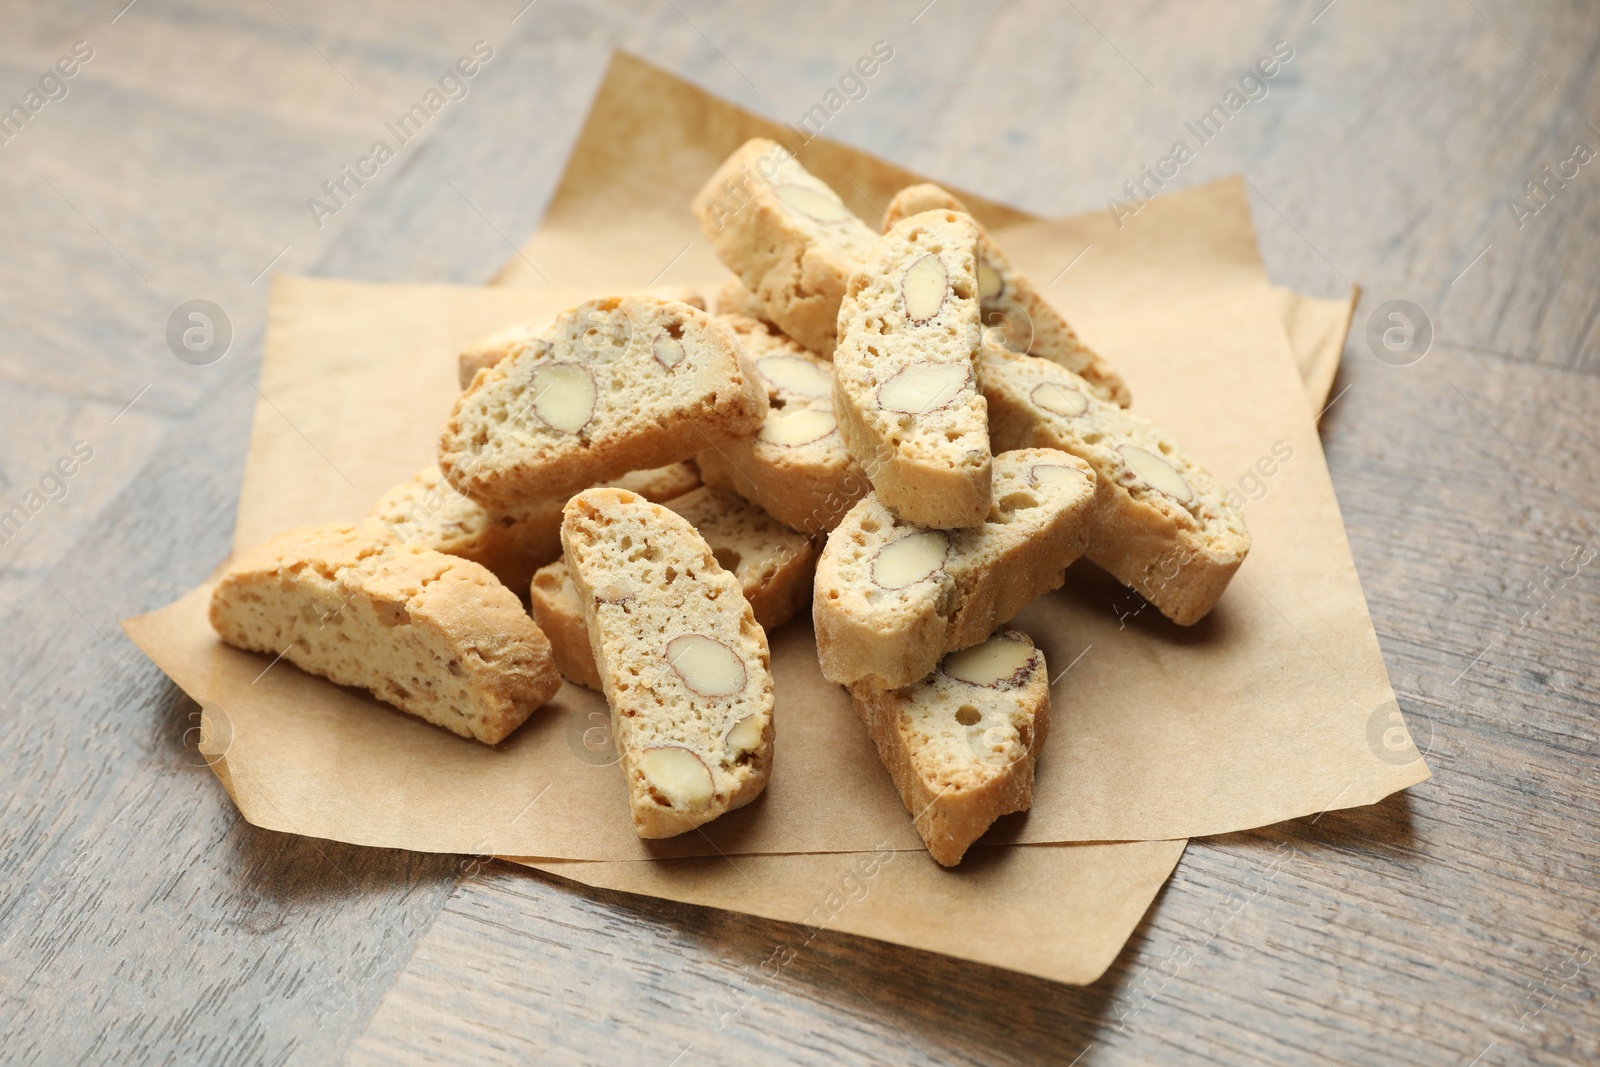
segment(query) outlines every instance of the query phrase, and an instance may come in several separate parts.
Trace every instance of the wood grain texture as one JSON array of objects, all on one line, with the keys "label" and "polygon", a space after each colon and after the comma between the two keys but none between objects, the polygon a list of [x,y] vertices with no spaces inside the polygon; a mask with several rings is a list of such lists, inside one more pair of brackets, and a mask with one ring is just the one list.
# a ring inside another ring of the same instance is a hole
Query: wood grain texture
[{"label": "wood grain texture", "polygon": [[[92,41],[96,58],[0,152],[0,205],[14,254],[0,263],[0,500],[9,508],[78,439],[96,456],[0,553],[6,871],[0,891],[0,1058],[22,1062],[772,1062],[1115,1063],[1576,1063],[1600,1060],[1600,817],[1595,566],[1561,569],[1597,532],[1600,164],[1587,164],[1519,224],[1510,201],[1581,142],[1600,149],[1600,18],[1588,3],[1310,1],[1215,4],[810,5],[759,10],[729,3],[488,2],[338,7],[292,0],[236,5],[121,1],[0,7],[0,102],[15,102],[75,40]],[[1175,186],[1244,171],[1273,280],[1327,296],[1365,287],[1322,433],[1352,544],[1399,700],[1436,777],[1382,804],[1193,844],[1115,969],[1093,988],[1069,989],[842,935],[821,934],[773,979],[762,964],[802,930],[743,916],[595,891],[506,867],[290,839],[241,824],[192,744],[196,711],[121,638],[114,619],[167,603],[226,554],[254,393],[268,266],[391,280],[483,281],[536,224],[613,45],[628,48],[741,104],[787,120],[810,108],[876,38],[893,42],[897,58],[825,131],[907,166],[1047,215],[1096,208],[1159,157],[1278,40],[1295,48],[1283,71],[1180,171]],[[303,204],[479,38],[497,51],[473,86],[320,230]],[[235,330],[228,356],[205,368],[179,362],[165,346],[168,314],[193,297],[222,304]],[[1433,348],[1411,367],[1380,362],[1364,337],[1369,316],[1391,298],[1414,301],[1433,321]]]}]

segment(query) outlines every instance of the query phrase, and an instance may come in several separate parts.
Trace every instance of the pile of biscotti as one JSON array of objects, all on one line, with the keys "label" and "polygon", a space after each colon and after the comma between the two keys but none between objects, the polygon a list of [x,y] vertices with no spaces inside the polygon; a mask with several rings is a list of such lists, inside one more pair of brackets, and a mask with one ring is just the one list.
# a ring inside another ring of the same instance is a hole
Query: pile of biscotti
[{"label": "pile of biscotti", "polygon": [[774,698],[767,635],[810,603],[822,675],[846,688],[933,858],[952,866],[999,815],[1030,807],[1036,760],[1047,736],[1050,680],[1042,651],[1007,623],[1085,555],[1181,625],[1209,612],[1250,547],[1244,524],[1213,478],[1160,429],[1128,410],[1130,392],[952,196],[932,184],[903,189],[876,233],[776,142],[752,139],[726,160],[692,205],[712,247],[735,275],[715,297],[715,315],[697,292],[657,290],[592,299],[545,322],[514,325],[459,354],[462,391],[440,437],[438,462],[380,500],[364,522],[291,530],[238,559],[215,586],[210,619],[226,643],[278,656],[471,739],[498,744],[568,681],[605,692],[636,831],[646,839],[677,835],[751,801],[764,789],[774,758]]}]

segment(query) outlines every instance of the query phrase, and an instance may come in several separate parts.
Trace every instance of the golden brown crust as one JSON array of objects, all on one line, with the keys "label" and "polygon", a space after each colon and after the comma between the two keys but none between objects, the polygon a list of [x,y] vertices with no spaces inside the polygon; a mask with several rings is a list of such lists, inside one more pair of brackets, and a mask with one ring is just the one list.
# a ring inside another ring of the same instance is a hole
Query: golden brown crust
[{"label": "golden brown crust", "polygon": [[400,542],[378,523],[340,524],[291,530],[242,555],[217,582],[210,606],[211,623],[223,640],[239,648],[273,654],[340,684],[362,687],[394,706],[456,733],[491,744],[500,742],[560,687],[547,640],[522,608],[520,600],[477,563]]}]

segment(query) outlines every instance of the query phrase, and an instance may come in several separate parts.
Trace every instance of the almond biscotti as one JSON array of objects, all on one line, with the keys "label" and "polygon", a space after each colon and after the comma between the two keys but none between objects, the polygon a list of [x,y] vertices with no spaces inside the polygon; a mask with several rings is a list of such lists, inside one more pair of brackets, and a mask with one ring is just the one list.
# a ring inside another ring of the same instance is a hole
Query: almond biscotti
[{"label": "almond biscotti", "polygon": [[[1132,398],[1127,385],[1103,358],[1082,342],[1065,318],[1049,304],[1029,279],[1014,268],[987,230],[977,225],[979,298],[986,339],[998,340],[1006,352],[1029,354],[1059,363],[1083,377],[1099,397],[1127,408]],[[968,211],[963,203],[938,185],[926,183],[904,188],[891,199],[882,226],[886,232],[908,217],[930,210]]]},{"label": "almond biscotti", "polygon": [[787,150],[775,142],[757,137],[747,142],[726,159],[693,200],[693,211],[704,234],[719,258],[754,293],[768,318],[799,343],[825,357],[835,349],[840,306],[850,277],[867,257],[877,237],[868,225],[850,211],[830,187],[804,169]]},{"label": "almond biscotti", "polygon": [[767,409],[765,389],[731,332],[703,312],[682,303],[626,294],[589,301],[563,313],[540,340],[479,374],[458,400],[440,438],[439,465],[452,486],[483,505],[504,510],[523,502],[563,495],[630,472],[685,460],[701,449],[747,438],[759,430]]},{"label": "almond biscotti", "polygon": [[683,517],[624,490],[591,489],[571,498],[561,530],[565,556],[587,623],[591,645],[609,707],[636,833],[647,839],[680,834],[752,801],[765,787],[772,763],[774,697],[767,640],[734,576],[720,566],[708,544]]},{"label": "almond biscotti", "polygon": [[494,574],[509,590],[524,589],[534,571],[560,555],[559,531],[564,498],[535,501],[500,512],[492,511],[461,495],[445,481],[436,464],[428,466],[378,499],[367,517],[383,524],[402,540],[478,563]]},{"label": "almond biscotti", "polygon": [[1043,654],[1025,633],[1003,629],[981,644],[946,656],[930,676],[900,689],[878,690],[864,684],[850,687],[853,702],[932,857],[944,867],[959,864],[967,849],[1002,815],[1031,808],[1036,762],[1049,728],[1049,682]]},{"label": "almond biscotti", "polygon": [[993,505],[987,519],[978,527],[945,531],[919,527],[896,516],[873,493],[858,503],[829,537],[818,563],[813,606],[813,619],[822,674],[831,681],[848,685],[865,682],[876,688],[898,688],[926,676],[946,653],[978,644],[1036,598],[1063,585],[1065,569],[1084,552],[1091,531],[1096,478],[1088,463],[1062,451],[1029,447],[995,456]]},{"label": "almond biscotti", "polygon": [[[770,632],[786,624],[810,598],[818,548],[810,538],[790,530],[757,507],[734,494],[706,487],[666,502],[665,506],[687,520],[705,540],[719,564],[735,576],[759,626]],[[534,619],[549,638],[558,671],[568,680],[595,690],[602,689],[579,599],[564,559],[540,568],[531,579],[530,598]]]},{"label": "almond biscotti", "polygon": [[[501,511],[490,510],[460,494],[445,481],[436,464],[418,471],[413,479],[390,490],[369,511],[368,518],[381,522],[402,540],[473,561],[489,569],[506,586],[516,592],[528,588],[534,571],[561,556],[559,533],[565,496],[536,501]],[[631,472],[613,483],[654,501],[668,500],[698,487],[701,479],[693,463],[680,463],[661,468]]]},{"label": "almond biscotti", "polygon": [[727,279],[717,292],[714,301],[714,313],[720,317],[733,315],[755,320],[778,331],[777,325],[772,321],[754,293],[749,290],[736,275]]},{"label": "almond biscotti", "polygon": [[1197,622],[1210,611],[1247,555],[1251,541],[1241,515],[1209,473],[1185,453],[1175,441],[1147,420],[1099,399],[1086,382],[1061,366],[1031,356],[992,362],[985,372],[985,386],[996,448],[1049,447],[1072,453],[1093,467],[1097,476],[1096,528],[1086,553],[1089,559],[1135,590],[1171,620],[1184,626]]},{"label": "almond biscotti", "polygon": [[766,386],[770,408],[767,417],[755,438],[703,451],[696,459],[706,484],[736,492],[801,534],[813,535],[833,529],[852,505],[870,489],[869,483],[846,449],[833,412],[832,365],[758,321],[741,316],[719,315],[739,339]]},{"label": "almond biscotti", "polygon": [[560,685],[547,640],[513,594],[477,563],[401,542],[378,523],[360,525],[337,524],[291,530],[244,554],[227,569],[213,590],[210,623],[225,642],[239,648],[281,656],[302,669],[341,684],[366,689],[381,700],[460,735],[495,745],[553,696]]},{"label": "almond biscotti", "polygon": [[[479,370],[492,367],[506,357],[537,343],[551,327],[551,319],[536,319],[509,326],[477,341],[458,355],[458,377],[460,388],[467,389]],[[699,291],[690,287],[664,286],[641,291],[641,295],[682,302],[700,310],[706,310],[705,299]]]},{"label": "almond biscotti", "polygon": [[879,500],[911,524],[944,529],[976,526],[990,510],[991,454],[977,359],[980,335],[975,223],[963,213],[933,210],[907,219],[879,239],[861,270],[853,276],[839,315],[840,343],[834,355],[834,409],[847,450],[866,473]]}]

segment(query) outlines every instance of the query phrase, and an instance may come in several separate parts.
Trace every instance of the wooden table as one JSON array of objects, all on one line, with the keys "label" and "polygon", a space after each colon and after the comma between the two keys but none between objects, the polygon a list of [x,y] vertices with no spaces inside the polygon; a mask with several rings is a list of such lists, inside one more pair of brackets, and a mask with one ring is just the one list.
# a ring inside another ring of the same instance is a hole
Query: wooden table
[{"label": "wooden table", "polygon": [[[0,21],[0,103],[16,102],[82,40],[92,52],[0,149],[7,254],[0,266],[0,508],[40,503],[0,548],[4,691],[0,1059],[17,1062],[221,1062],[966,1063],[1572,1063],[1600,1061],[1600,791],[1596,787],[1597,548],[1600,162],[1569,162],[1600,143],[1600,12],[1582,0],[1533,8],[1498,0],[1124,5],[1023,3],[983,12],[950,2],[833,3],[759,12],[732,3],[559,0],[345,6],[288,1],[7,4]],[[612,47],[625,47],[762,113],[793,120],[880,39],[895,57],[825,133],[1047,216],[1103,206],[1282,41],[1294,54],[1173,181],[1181,186],[1244,171],[1273,279],[1318,294],[1366,288],[1323,430],[1325,446],[1390,674],[1436,778],[1376,806],[1194,843],[1111,973],[1090,989],[1067,988],[843,935],[824,934],[720,1032],[716,1020],[790,928],[750,917],[587,890],[521,869],[282,836],[243,824],[193,746],[198,710],[123,639],[115,620],[162,605],[200,580],[227,550],[252,406],[269,269],[395,280],[481,282],[535,226]],[[319,227],[304,204],[480,39],[495,57],[408,154]],[[175,359],[166,336],[173,309],[194,298],[220,304],[233,327],[227,357],[201,367]],[[1377,359],[1365,327],[1386,300],[1411,300],[1433,326],[1427,355],[1408,367]],[[1270,892],[1250,901],[1262,870],[1277,864]]]}]

